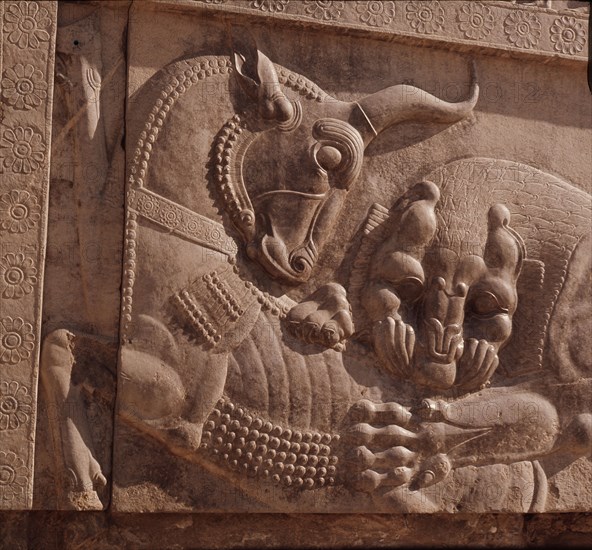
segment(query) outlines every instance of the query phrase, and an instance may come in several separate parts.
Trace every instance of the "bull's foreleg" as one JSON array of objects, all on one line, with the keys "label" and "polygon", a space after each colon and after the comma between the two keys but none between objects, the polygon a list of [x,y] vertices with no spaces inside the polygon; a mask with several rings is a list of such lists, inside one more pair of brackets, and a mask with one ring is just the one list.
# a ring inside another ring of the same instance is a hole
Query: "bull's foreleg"
[{"label": "bull's foreleg", "polygon": [[65,483],[58,483],[58,508],[70,510],[102,510],[103,506],[96,492],[106,485],[106,480],[96,459],[92,444],[80,385],[72,384],[72,371],[75,362],[73,352],[75,335],[62,328],[49,334],[45,339],[42,353],[40,371],[41,380],[48,406],[50,427],[54,448],[57,470],[63,477]]},{"label": "bull's foreleg", "polygon": [[[197,347],[189,346],[182,352],[174,337],[162,323],[151,317],[140,315],[135,325],[133,341],[122,346],[120,358],[117,413],[120,418],[141,432],[161,442],[173,453],[184,458],[191,460],[199,448],[204,423],[222,395],[226,379],[227,355],[213,353],[206,357]],[[179,375],[178,368],[182,361],[195,372],[196,388],[189,388]]]},{"label": "bull's foreleg", "polygon": [[317,344],[340,351],[344,349],[345,342],[352,334],[354,329],[351,314],[351,308],[347,298],[346,290],[340,285],[336,283],[330,283],[321,287],[305,300],[290,310],[287,317],[287,328],[293,335],[310,344]]}]

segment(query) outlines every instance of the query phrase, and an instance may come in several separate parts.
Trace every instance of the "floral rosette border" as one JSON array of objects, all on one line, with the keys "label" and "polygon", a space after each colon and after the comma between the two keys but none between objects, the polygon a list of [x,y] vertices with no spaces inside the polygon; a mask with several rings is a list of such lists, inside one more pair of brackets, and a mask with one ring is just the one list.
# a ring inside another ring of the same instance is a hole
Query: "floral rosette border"
[{"label": "floral rosette border", "polygon": [[549,7],[488,0],[351,0],[193,0],[191,4],[224,11],[239,10],[241,14],[250,14],[346,28],[398,35],[402,37],[415,37],[426,40],[433,39],[452,43],[460,42],[494,50],[511,51],[548,57],[587,61],[587,49],[588,35],[587,14],[578,8],[557,10]]},{"label": "floral rosette border", "polygon": [[41,320],[43,269],[45,258],[54,61],[57,1],[12,0],[0,2],[0,101],[2,108],[0,119],[0,276],[0,390],[0,509],[30,509],[32,505],[35,430]]}]

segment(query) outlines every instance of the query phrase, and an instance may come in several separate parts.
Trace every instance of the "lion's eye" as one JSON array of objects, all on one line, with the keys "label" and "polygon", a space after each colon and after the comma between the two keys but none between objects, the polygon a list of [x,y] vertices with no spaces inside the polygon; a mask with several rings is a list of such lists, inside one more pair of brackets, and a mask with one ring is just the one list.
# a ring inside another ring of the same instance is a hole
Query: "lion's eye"
[{"label": "lion's eye", "polygon": [[402,280],[397,282],[395,286],[397,294],[403,301],[412,302],[418,299],[423,291],[423,284],[421,280],[415,277],[407,277]]},{"label": "lion's eye", "polygon": [[475,314],[484,316],[502,313],[507,313],[508,309],[502,306],[494,294],[490,292],[479,292],[470,302],[470,310]]}]

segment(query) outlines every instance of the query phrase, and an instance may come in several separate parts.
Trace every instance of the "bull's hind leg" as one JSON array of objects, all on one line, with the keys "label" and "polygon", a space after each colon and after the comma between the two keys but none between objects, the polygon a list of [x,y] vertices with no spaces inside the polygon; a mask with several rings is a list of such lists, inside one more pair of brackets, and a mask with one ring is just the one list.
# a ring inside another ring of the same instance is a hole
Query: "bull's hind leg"
[{"label": "bull's hind leg", "polygon": [[104,508],[96,491],[106,486],[106,479],[95,457],[82,394],[82,384],[73,383],[72,377],[75,360],[73,354],[75,335],[67,330],[60,329],[50,333],[45,339],[41,359],[40,375],[47,402],[48,417],[53,443],[58,476],[62,476],[63,481],[57,483],[58,501],[58,508],[70,510],[100,510]]}]

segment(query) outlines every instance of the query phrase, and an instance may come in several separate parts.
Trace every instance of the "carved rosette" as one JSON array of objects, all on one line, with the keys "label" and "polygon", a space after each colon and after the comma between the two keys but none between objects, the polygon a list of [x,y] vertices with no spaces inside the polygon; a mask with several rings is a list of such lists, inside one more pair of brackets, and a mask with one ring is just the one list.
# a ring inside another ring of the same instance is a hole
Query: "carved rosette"
[{"label": "carved rosette", "polygon": [[9,1],[0,3],[0,100],[2,108],[0,119],[0,282],[0,437],[0,509],[29,509],[32,504],[32,491],[39,345],[40,338],[42,287],[46,232],[54,54],[57,2],[27,2]]},{"label": "carved rosette", "polygon": [[504,31],[512,45],[518,48],[530,49],[534,47],[538,44],[541,34],[541,26],[539,18],[535,14],[524,11],[515,11],[507,16],[504,22]]},{"label": "carved rosette", "polygon": [[358,1],[356,8],[361,22],[372,27],[382,27],[390,24],[395,16],[395,3],[392,1],[381,2],[377,1]]},{"label": "carved rosette", "polygon": [[459,27],[465,38],[475,40],[480,40],[490,35],[494,27],[495,21],[492,11],[489,7],[480,2],[468,2],[459,9],[457,16]]},{"label": "carved rosette", "polygon": [[340,18],[345,6],[345,2],[337,0],[330,1],[314,0],[305,0],[305,13],[319,20],[336,20]]},{"label": "carved rosette", "polygon": [[417,0],[329,1],[311,0],[290,2],[285,0],[260,0],[246,2],[242,0],[200,0],[195,6],[241,13],[246,9],[253,15],[303,21],[320,25],[337,25],[341,28],[363,29],[364,32],[397,35],[405,39],[435,40],[449,42],[471,43],[478,48],[485,46],[493,50],[522,52],[552,59],[559,57],[585,62],[587,58],[585,45],[588,39],[587,13],[581,9],[571,9],[563,4],[557,10],[555,4],[544,0],[530,3],[504,2],[481,2],[474,0]]},{"label": "carved rosette", "polygon": [[556,51],[561,53],[574,55],[582,51],[585,45],[586,37],[585,25],[573,17],[563,16],[556,19],[550,29],[550,39]]}]

